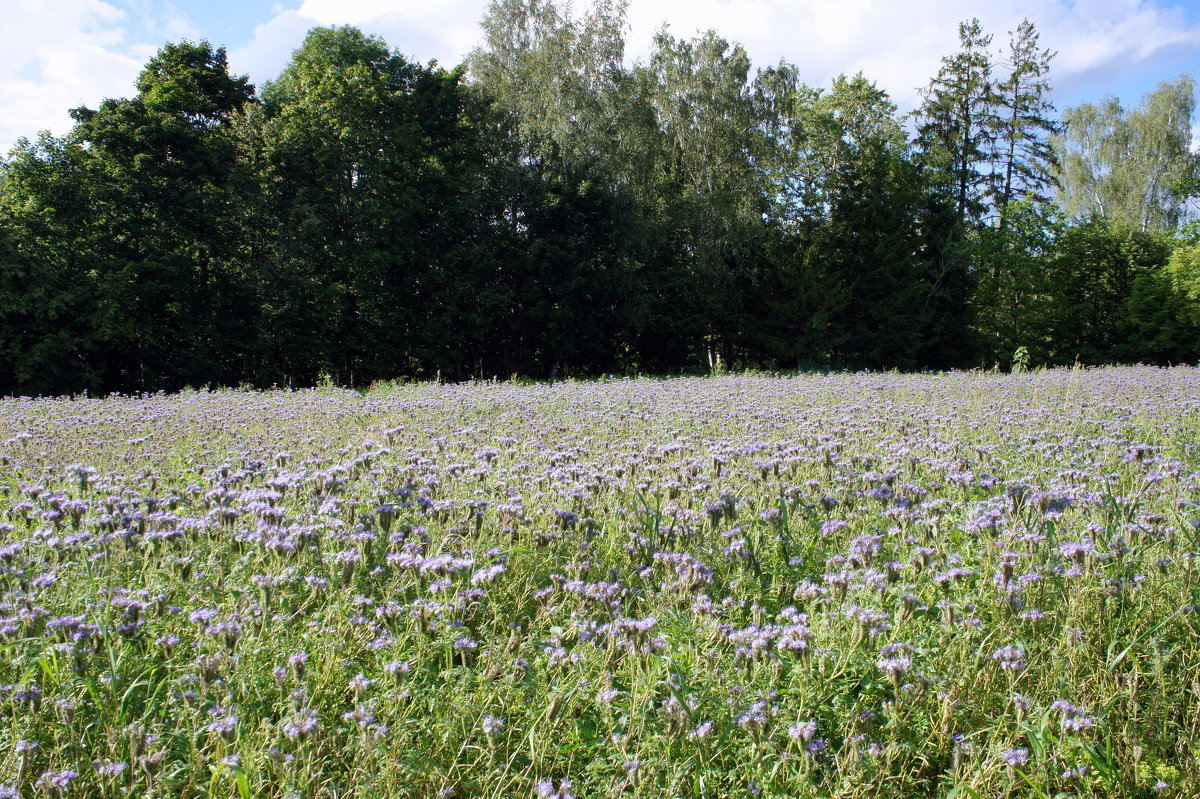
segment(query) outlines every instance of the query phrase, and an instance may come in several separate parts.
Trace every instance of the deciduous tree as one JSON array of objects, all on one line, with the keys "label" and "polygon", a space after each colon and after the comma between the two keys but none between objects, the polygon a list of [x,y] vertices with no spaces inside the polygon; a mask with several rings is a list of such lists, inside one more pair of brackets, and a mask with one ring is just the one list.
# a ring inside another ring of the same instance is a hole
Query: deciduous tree
[{"label": "deciduous tree", "polygon": [[1069,216],[1078,223],[1097,217],[1144,232],[1171,230],[1182,220],[1186,201],[1200,168],[1200,156],[1190,151],[1192,118],[1195,110],[1195,81],[1187,74],[1172,82],[1165,82],[1144,98],[1142,106],[1128,112],[1114,96],[1098,104],[1085,103],[1068,109],[1063,114],[1064,133],[1055,139],[1062,160],[1060,200]]}]

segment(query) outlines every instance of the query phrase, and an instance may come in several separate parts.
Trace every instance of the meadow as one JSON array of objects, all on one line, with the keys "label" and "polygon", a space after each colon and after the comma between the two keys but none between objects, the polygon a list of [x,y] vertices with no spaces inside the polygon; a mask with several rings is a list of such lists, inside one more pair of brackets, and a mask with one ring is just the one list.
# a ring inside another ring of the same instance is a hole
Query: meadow
[{"label": "meadow", "polygon": [[0,401],[0,797],[855,797],[975,799],[1002,797],[1190,797],[1200,794],[1200,579],[1200,370],[1130,367],[993,373],[758,376],[550,383],[386,384],[361,392],[333,388]]}]

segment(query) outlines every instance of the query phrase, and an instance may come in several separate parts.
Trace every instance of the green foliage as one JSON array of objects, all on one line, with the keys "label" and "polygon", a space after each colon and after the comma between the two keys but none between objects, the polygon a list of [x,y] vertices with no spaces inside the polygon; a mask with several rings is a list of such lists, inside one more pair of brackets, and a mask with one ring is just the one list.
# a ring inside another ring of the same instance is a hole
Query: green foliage
[{"label": "green foliage", "polygon": [[[1117,362],[1139,357],[1146,360],[1172,360],[1171,339],[1156,342],[1152,317],[1146,316],[1164,296],[1162,271],[1170,255],[1170,244],[1164,238],[1136,231],[1114,228],[1100,221],[1065,229],[1058,242],[1053,257],[1047,265],[1051,275],[1051,288],[1060,299],[1053,307],[1048,327],[1053,341],[1052,360],[1058,363],[1068,363],[1078,360],[1088,363]],[[1148,350],[1150,345],[1159,351]]]},{"label": "green foliage", "polygon": [[624,34],[627,3],[623,0],[603,0],[591,4],[587,13],[580,18],[572,15],[569,5],[558,6],[551,0],[492,0],[482,22],[486,44],[472,52],[468,61],[473,79],[505,117],[515,138],[526,152],[550,163],[558,171],[597,170],[611,176],[625,171],[620,152],[626,148],[627,140],[636,136],[636,127],[629,118],[629,77],[622,64],[625,46]]},{"label": "green foliage", "polygon": [[[224,51],[203,43],[166,46],[147,66],[138,81],[139,95],[129,100],[107,100],[97,109],[74,109],[75,129],[63,140],[46,139],[19,147],[5,166],[4,200],[27,276],[45,276],[25,300],[1,305],[12,324],[28,324],[38,344],[21,350],[11,388],[58,391],[165,388],[234,378],[229,343],[241,333],[237,317],[222,313],[236,305],[240,289],[232,263],[236,243],[227,234],[237,226],[234,149],[228,137],[228,121],[253,95],[245,79],[228,76]],[[70,364],[64,374],[54,362]]]},{"label": "green foliage", "polygon": [[63,394],[100,386],[103,346],[94,327],[97,304],[95,271],[79,255],[88,249],[89,203],[85,187],[84,154],[79,146],[43,135],[36,144],[21,142],[4,165],[0,209],[0,343],[0,384],[6,391],[34,394]]},{"label": "green foliage", "polygon": [[1013,353],[1011,368],[1012,372],[1018,374],[1028,372],[1029,369],[1030,359],[1028,348],[1024,346],[1020,346]]},{"label": "green foliage", "polygon": [[885,140],[870,137],[855,143],[857,149],[850,158],[839,159],[835,180],[837,187],[830,197],[829,219],[814,232],[805,255],[810,264],[820,265],[824,315],[830,320],[826,338],[833,362],[864,367],[916,367],[927,317],[929,294],[934,290],[933,281],[919,257],[920,240],[916,212],[919,188],[911,165]]},{"label": "green foliage", "polygon": [[[411,64],[380,41],[352,28],[314,29],[279,78],[263,89],[264,113],[244,119],[246,147],[253,150],[257,196],[255,226],[266,230],[259,243],[262,258],[273,268],[262,270],[260,289],[266,314],[259,332],[267,366],[286,378],[309,382],[322,373],[332,373],[339,382],[365,382],[411,372],[418,363],[429,373],[445,368],[460,372],[465,352],[482,336],[485,319],[468,319],[465,298],[494,280],[495,265],[480,238],[495,211],[484,170],[484,147],[476,129],[469,124],[470,101],[461,84],[462,73]],[[494,306],[491,301],[478,303],[477,312],[486,318]],[[448,341],[444,329],[451,322],[462,338]]]},{"label": "green foliage", "polygon": [[1133,291],[1126,305],[1130,339],[1126,344],[1128,352],[1141,359],[1162,363],[1195,363],[1200,355],[1200,247],[1177,242],[1166,264],[1136,278]]},{"label": "green foliage", "polygon": [[1052,360],[1051,316],[1064,300],[1056,291],[1048,264],[1053,257],[1065,226],[1053,207],[1025,199],[1009,203],[1005,213],[1006,225],[979,229],[974,244],[978,271],[973,300],[975,308],[973,327],[982,362],[986,364],[1003,363],[1016,348],[1025,347],[1034,361],[1042,363]]}]

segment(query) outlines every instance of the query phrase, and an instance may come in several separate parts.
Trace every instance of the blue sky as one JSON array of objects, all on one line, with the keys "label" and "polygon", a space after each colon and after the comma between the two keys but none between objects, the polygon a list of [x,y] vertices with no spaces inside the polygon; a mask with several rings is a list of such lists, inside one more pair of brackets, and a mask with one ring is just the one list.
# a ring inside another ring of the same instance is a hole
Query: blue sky
[{"label": "blue sky", "polygon": [[[1114,94],[1130,106],[1160,83],[1188,71],[1200,79],[1200,0],[791,0],[629,0],[629,58],[646,58],[652,33],[665,22],[678,37],[709,28],[746,45],[756,65],[764,66],[783,58],[798,65],[808,83],[822,86],[838,73],[863,71],[908,111],[919,101],[917,91],[937,70],[940,58],[956,50],[958,22],[976,15],[1000,46],[1023,17],[1034,21],[1044,46],[1059,52],[1051,73],[1058,108]],[[0,153],[22,136],[33,137],[44,128],[59,136],[70,128],[67,109],[81,104],[93,106],[105,97],[128,96],[142,64],[166,41],[207,39],[228,49],[232,68],[258,84],[275,76],[313,25],[351,24],[383,37],[393,48],[416,60],[456,65],[479,40],[478,24],[488,0],[72,0],[4,0],[0,41]],[[575,0],[577,10],[588,0]]]}]

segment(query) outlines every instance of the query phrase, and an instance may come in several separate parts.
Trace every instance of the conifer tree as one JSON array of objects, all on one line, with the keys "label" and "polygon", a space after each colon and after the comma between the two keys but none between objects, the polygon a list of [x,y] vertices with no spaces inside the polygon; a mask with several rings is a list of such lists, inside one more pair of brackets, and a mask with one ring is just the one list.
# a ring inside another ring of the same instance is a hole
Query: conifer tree
[{"label": "conifer tree", "polygon": [[992,78],[993,64],[989,49],[993,37],[983,34],[978,18],[959,25],[960,50],[952,56],[944,57],[941,68],[928,87],[922,91],[923,103],[916,113],[919,161],[930,181],[951,195],[958,217],[965,223],[978,223],[984,214],[987,186],[991,180],[993,143],[995,138],[997,98]]},{"label": "conifer tree", "polygon": [[1027,198],[1035,202],[1047,202],[1050,198],[1046,193],[1053,185],[1057,162],[1048,137],[1059,128],[1053,119],[1054,107],[1050,101],[1049,64],[1056,54],[1039,46],[1039,36],[1032,22],[1025,19],[1011,35],[1008,59],[1009,77],[996,86],[996,165],[991,195],[1001,229],[1005,228],[1009,203]]}]

